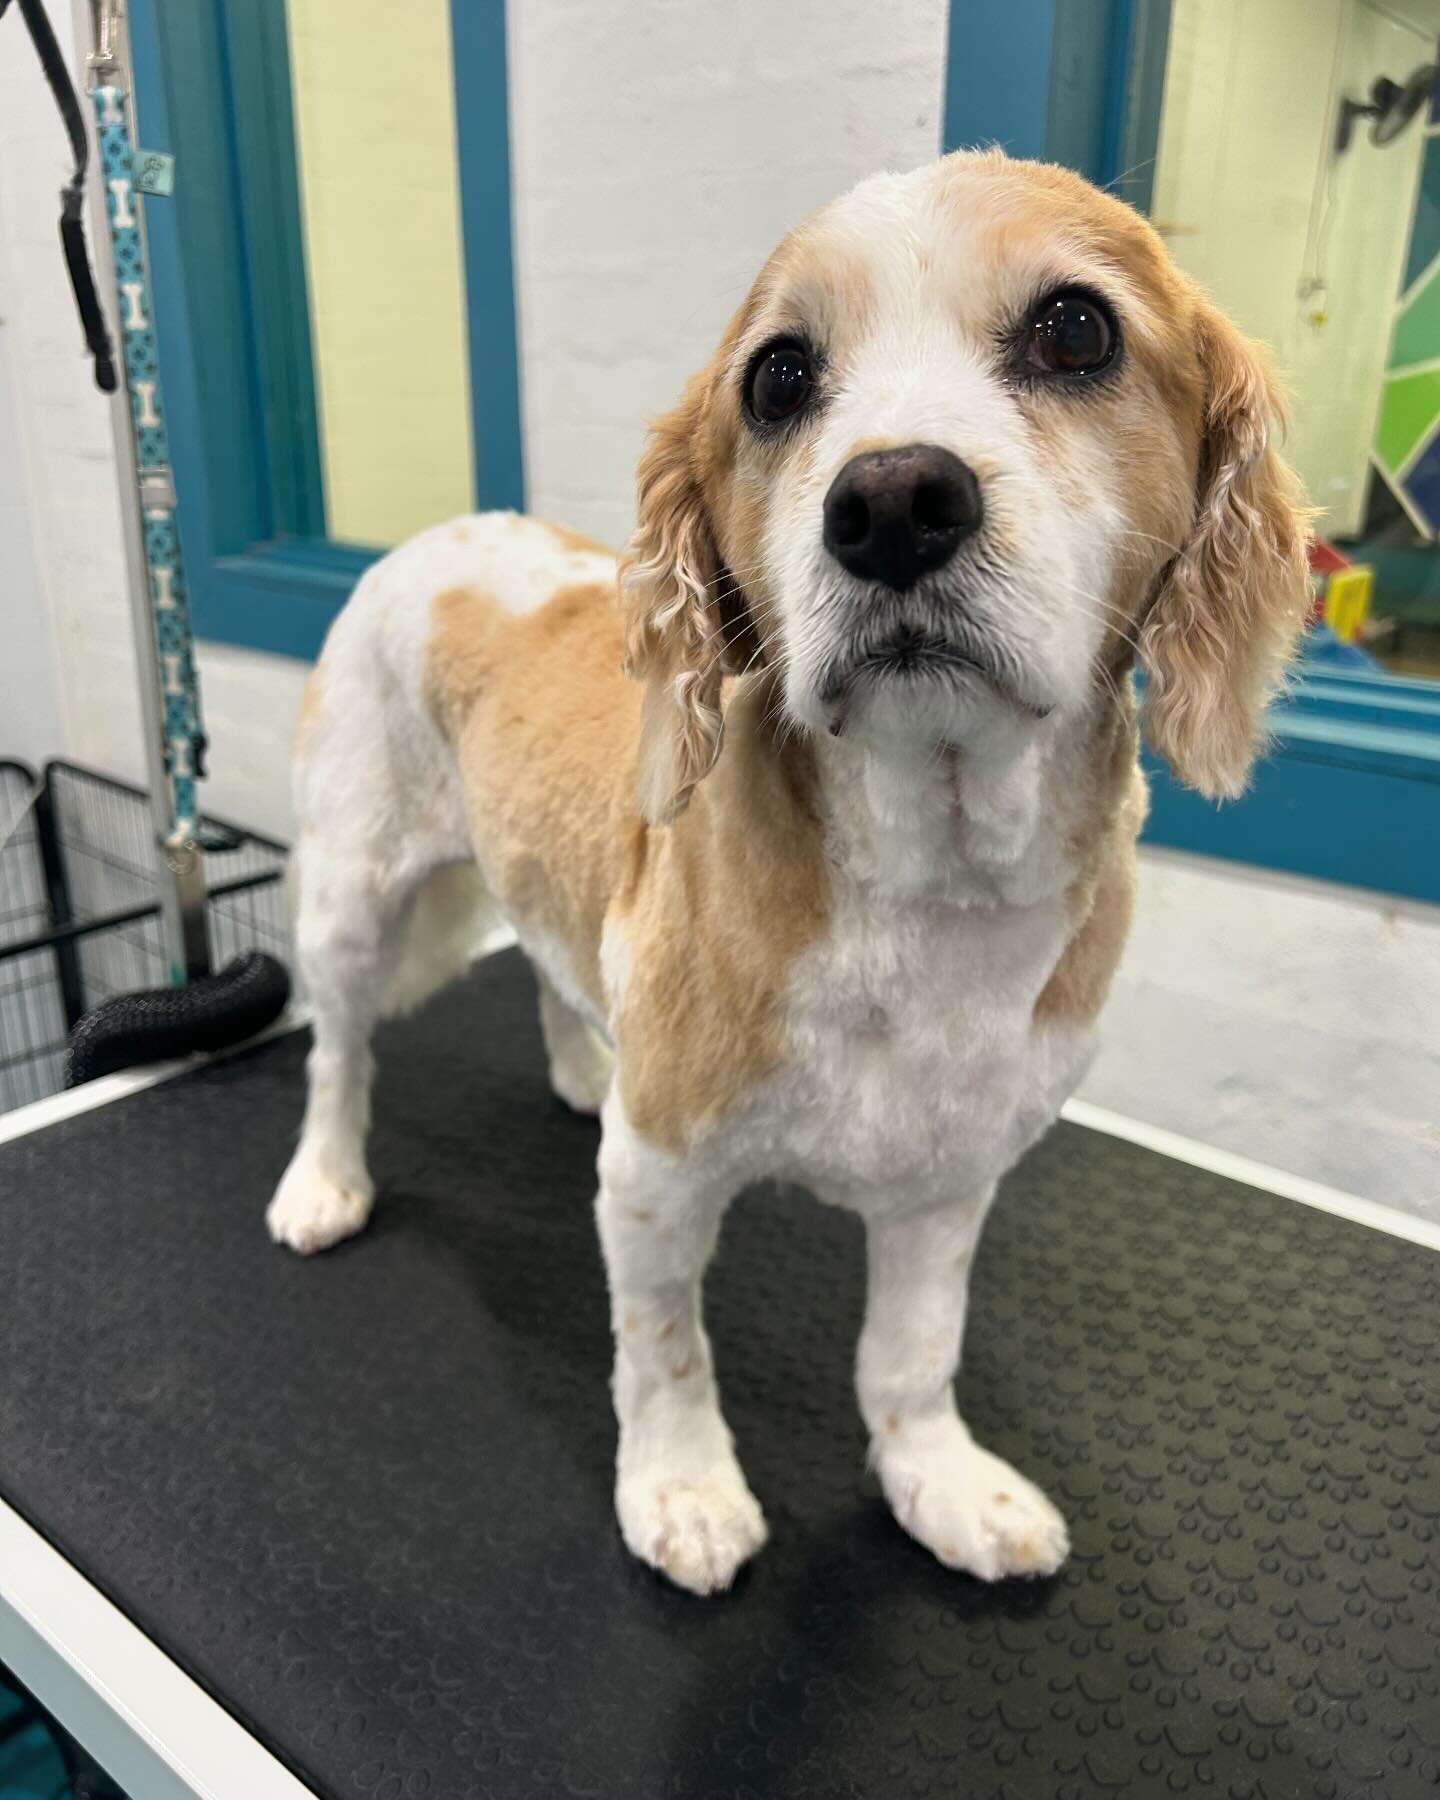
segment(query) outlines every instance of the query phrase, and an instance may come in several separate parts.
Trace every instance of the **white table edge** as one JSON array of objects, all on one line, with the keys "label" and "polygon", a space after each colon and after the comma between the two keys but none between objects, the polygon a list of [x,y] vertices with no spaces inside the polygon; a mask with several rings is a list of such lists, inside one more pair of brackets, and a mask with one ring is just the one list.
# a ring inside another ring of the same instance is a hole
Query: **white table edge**
[{"label": "white table edge", "polygon": [[313,1800],[313,1793],[7,1503],[0,1499],[0,1657],[42,1703],[135,1800]]}]

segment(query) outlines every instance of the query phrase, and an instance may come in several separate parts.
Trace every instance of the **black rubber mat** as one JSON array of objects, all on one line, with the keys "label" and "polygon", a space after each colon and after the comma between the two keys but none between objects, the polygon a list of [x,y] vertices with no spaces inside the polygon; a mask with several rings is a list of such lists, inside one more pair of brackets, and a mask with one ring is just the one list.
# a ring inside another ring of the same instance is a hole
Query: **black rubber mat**
[{"label": "black rubber mat", "polygon": [[294,1036],[0,1149],[0,1490],[318,1791],[377,1800],[590,1796],[608,1800],[1066,1800],[1196,1794],[1238,1800],[1408,1800],[1440,1785],[1440,1257],[1071,1126],[1058,1129],[1007,1182],[977,1269],[961,1401],[977,1434],[1046,1485],[1070,1516],[1075,1556],[1055,1581],[988,1588],[939,1568],[892,1524],[869,1476],[849,1385],[864,1273],[859,1224],[800,1197],[747,1196],[732,1214],[709,1286],[709,1316],[729,1415],[773,1540],[729,1596],[702,1602],[674,1591],[626,1557],[612,1521],[607,1309],[590,1214],[595,1131],[554,1104],[545,1087],[528,973],[509,956],[382,1038],[374,1158],[383,1198],[367,1235],[310,1263],[270,1247],[260,1217],[299,1123],[303,1040]]}]

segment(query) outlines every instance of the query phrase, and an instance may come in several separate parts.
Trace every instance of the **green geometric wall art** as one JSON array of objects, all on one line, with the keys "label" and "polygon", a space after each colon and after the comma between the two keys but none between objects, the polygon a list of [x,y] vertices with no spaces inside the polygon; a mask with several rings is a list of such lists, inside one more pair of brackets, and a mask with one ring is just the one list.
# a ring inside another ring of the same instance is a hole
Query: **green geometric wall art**
[{"label": "green geometric wall art", "polygon": [[1376,453],[1391,473],[1397,472],[1440,416],[1440,368],[1417,373],[1392,375],[1385,380],[1376,439]]},{"label": "green geometric wall art", "polygon": [[1425,141],[1401,292],[1398,298],[1372,453],[1374,464],[1419,531],[1433,540],[1440,534],[1440,121],[1440,87],[1438,83],[1425,129]]}]

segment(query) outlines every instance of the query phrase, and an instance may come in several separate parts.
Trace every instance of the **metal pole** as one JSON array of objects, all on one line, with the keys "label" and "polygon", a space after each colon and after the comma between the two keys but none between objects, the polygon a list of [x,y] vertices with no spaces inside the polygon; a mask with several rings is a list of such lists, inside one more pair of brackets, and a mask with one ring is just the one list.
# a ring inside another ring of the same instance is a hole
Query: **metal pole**
[{"label": "metal pole", "polygon": [[[111,404],[133,641],[144,738],[148,790],[155,835],[163,939],[171,983],[179,985],[210,973],[204,865],[197,842],[173,843],[174,799],[166,751],[167,738],[151,594],[151,572],[145,548],[142,496],[138,472],[132,400],[128,382],[118,387]],[[86,59],[90,87],[106,81],[123,85],[134,101],[131,71],[119,0],[91,0],[94,50]],[[100,180],[91,182],[92,236],[105,294],[114,297],[117,290],[106,200]],[[144,243],[144,203],[136,193],[131,199]]]}]

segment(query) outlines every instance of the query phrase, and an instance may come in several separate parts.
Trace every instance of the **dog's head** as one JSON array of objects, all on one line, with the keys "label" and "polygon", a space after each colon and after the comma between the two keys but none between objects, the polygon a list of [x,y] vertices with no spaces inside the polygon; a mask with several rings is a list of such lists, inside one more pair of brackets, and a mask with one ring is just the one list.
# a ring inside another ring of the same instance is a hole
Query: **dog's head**
[{"label": "dog's head", "polygon": [[981,153],[866,182],[790,235],[769,260],[711,360],[653,431],[638,472],[638,525],[626,564],[628,665],[647,682],[641,805],[651,819],[671,818],[720,753],[723,677],[768,662],[793,725],[866,740],[969,744],[997,729],[1039,733],[1085,710],[1137,655],[1147,674],[1145,720],[1150,741],[1181,779],[1214,797],[1242,791],[1265,709],[1306,609],[1306,509],[1271,440],[1281,403],[1264,358],[1171,263],[1161,240],[1136,212],[1066,170]]}]

